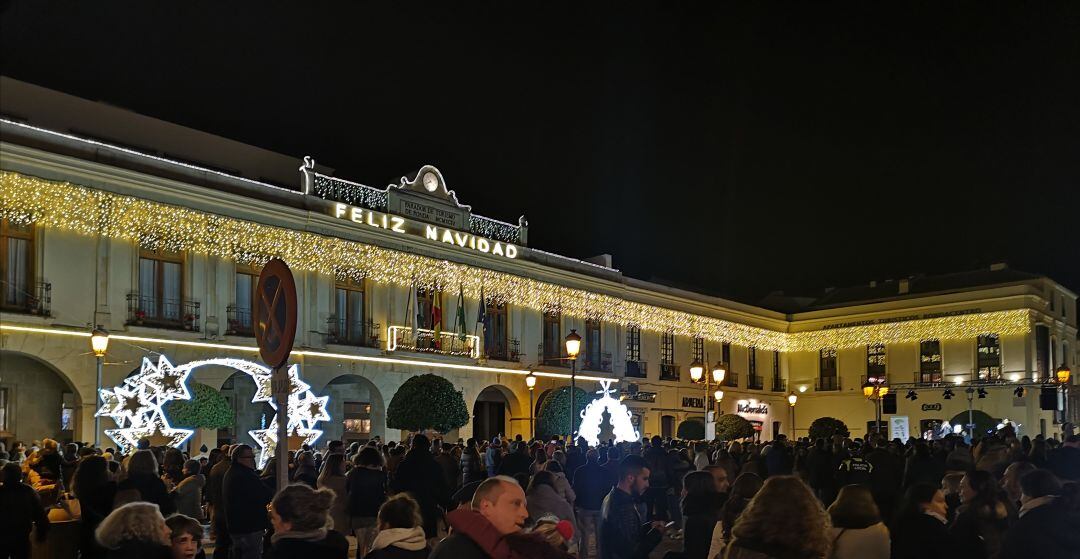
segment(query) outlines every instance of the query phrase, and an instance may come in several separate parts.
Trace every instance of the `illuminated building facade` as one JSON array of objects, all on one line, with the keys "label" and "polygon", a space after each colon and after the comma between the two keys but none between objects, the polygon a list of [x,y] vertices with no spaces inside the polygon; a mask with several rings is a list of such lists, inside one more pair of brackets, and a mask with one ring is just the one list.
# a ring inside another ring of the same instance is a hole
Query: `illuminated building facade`
[{"label": "illuminated building facade", "polygon": [[[330,397],[325,437],[336,439],[398,438],[400,433],[386,427],[385,408],[405,378],[428,372],[446,376],[461,390],[474,419],[450,437],[528,434],[531,416],[525,374],[536,373],[535,411],[550,391],[569,382],[562,340],[573,329],[583,336],[578,385],[592,393],[607,378],[630,410],[634,428],[643,435],[675,435],[682,422],[703,416],[704,388],[692,382],[687,368],[695,360],[727,363],[720,411],[742,414],[759,425],[764,437],[792,433],[786,396],[797,393],[795,435],[805,435],[810,419],[828,414],[846,421],[855,436],[865,434],[874,412],[861,389],[865,377],[886,378],[899,398],[895,416],[908,417],[912,434],[967,409],[964,393],[943,401],[945,388],[972,385],[987,389],[974,408],[1021,424],[1025,433],[1057,432],[1055,412],[1039,410],[1039,383],[1061,365],[1076,366],[1076,294],[1049,279],[1000,268],[942,278],[913,278],[834,292],[782,312],[627,278],[605,256],[581,261],[529,247],[527,221],[485,218],[458,200],[450,179],[430,165],[379,188],[342,179],[309,158],[293,158],[5,79],[0,166],[4,299],[0,315],[3,367],[0,383],[0,438],[26,440],[48,436],[71,440],[93,439],[96,379],[88,335],[95,324],[112,333],[101,384],[115,387],[157,353],[177,364],[215,358],[255,358],[252,324],[254,285],[263,262],[281,256],[295,272],[300,311],[294,360],[314,395]],[[195,433],[196,444],[244,440],[249,429],[263,429],[274,411],[250,399],[256,388],[249,376],[221,366],[204,366],[189,378],[223,393],[234,410],[236,427]],[[1013,391],[1022,384],[1033,385],[1020,397]]]}]

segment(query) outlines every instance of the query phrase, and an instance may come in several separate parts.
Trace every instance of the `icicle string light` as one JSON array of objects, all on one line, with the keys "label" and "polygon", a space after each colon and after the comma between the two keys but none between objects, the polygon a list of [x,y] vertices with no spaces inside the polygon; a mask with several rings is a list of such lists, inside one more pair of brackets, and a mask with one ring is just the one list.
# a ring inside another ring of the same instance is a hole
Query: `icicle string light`
[{"label": "icicle string light", "polygon": [[974,337],[981,333],[1011,334],[1026,333],[1031,328],[1027,310],[1002,311],[797,333],[776,331],[626,300],[617,297],[539,281],[529,278],[317,234],[271,226],[79,186],[70,183],[49,181],[12,172],[0,172],[0,216],[20,224],[35,224],[91,236],[99,234],[112,238],[128,240],[150,249],[206,254],[258,266],[275,256],[283,259],[295,270],[400,286],[427,285],[440,289],[461,286],[468,298],[478,300],[481,288],[489,299],[543,312],[559,312],[566,316],[599,320],[614,324],[635,325],[650,332],[665,332],[766,350],[789,351],[813,351],[825,347],[853,347],[874,343],[916,342],[929,338],[950,339]]}]

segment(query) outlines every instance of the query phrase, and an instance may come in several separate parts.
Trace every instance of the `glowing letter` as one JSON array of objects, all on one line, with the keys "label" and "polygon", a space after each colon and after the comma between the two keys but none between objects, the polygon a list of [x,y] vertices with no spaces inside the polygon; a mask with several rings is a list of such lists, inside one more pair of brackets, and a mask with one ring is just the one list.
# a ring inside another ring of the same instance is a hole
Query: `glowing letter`
[{"label": "glowing letter", "polygon": [[427,239],[432,240],[438,240],[438,232],[437,227],[429,225],[425,225],[425,235]]},{"label": "glowing letter", "polygon": [[335,206],[335,217],[340,218],[345,214],[347,207],[345,204],[337,203]]},{"label": "glowing letter", "polygon": [[404,225],[405,223],[405,219],[401,217],[393,216],[391,219],[391,230],[395,232],[401,233],[405,233],[405,229]]},{"label": "glowing letter", "polygon": [[506,244],[506,256],[511,259],[516,258],[517,254],[517,247],[511,244]]}]

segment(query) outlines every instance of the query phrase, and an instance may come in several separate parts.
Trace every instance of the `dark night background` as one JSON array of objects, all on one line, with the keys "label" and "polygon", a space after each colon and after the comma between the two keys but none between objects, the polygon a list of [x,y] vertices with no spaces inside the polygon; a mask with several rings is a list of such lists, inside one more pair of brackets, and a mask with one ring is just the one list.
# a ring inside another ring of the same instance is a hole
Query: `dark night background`
[{"label": "dark night background", "polygon": [[291,10],[231,2],[8,2],[0,4],[0,69],[6,75],[299,157],[310,154],[345,178],[381,187],[427,162],[440,167],[452,189],[478,213],[510,221],[528,215],[531,246],[579,257],[611,252],[616,266],[634,278],[658,278],[749,302],[777,288],[795,294],[921,273],[957,272],[1007,260],[1012,267],[1046,275],[1080,291],[1080,2],[940,3],[768,4],[560,5],[545,3],[294,3]]}]

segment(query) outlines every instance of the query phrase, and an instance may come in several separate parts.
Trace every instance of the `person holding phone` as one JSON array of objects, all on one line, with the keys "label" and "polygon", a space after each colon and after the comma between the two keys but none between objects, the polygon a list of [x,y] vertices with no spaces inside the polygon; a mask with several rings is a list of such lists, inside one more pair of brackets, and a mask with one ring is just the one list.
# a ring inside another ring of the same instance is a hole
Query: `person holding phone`
[{"label": "person holding phone", "polygon": [[663,521],[643,523],[635,504],[635,499],[639,499],[649,487],[650,471],[644,457],[630,454],[619,462],[617,483],[605,498],[601,508],[601,559],[647,559],[650,553],[660,542],[667,527]]}]

